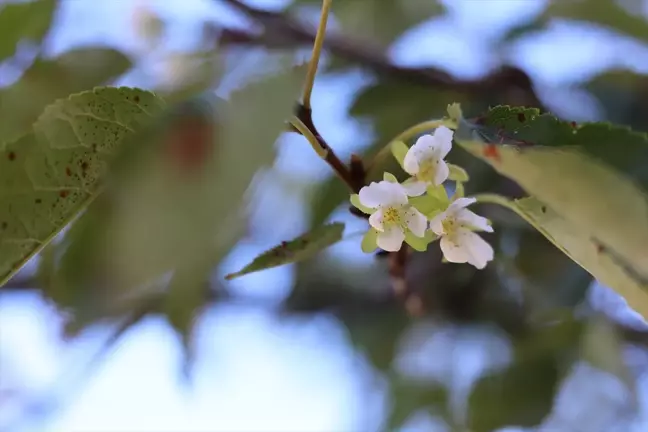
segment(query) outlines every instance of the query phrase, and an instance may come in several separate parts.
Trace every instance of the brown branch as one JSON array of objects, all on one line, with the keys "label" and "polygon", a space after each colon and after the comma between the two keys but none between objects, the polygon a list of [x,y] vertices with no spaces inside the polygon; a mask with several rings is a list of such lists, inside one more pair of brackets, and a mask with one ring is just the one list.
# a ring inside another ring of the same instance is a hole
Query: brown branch
[{"label": "brown branch", "polygon": [[358,193],[364,185],[365,177],[364,170],[359,174],[357,166],[352,163],[350,168],[344,164],[335,153],[333,149],[329,146],[314,124],[312,117],[312,109],[306,107],[300,103],[295,110],[295,114],[315,137],[319,146],[326,151],[325,160],[335,172],[349,187],[354,193]]},{"label": "brown branch", "polygon": [[[462,80],[453,78],[450,74],[435,68],[420,68],[404,67],[393,64],[385,54],[383,48],[366,41],[356,41],[340,34],[329,31],[323,47],[335,56],[370,69],[380,75],[397,79],[406,82],[463,94],[478,95],[498,93],[507,94],[516,100],[516,104],[538,107],[543,107],[535,91],[531,79],[523,70],[515,67],[505,66],[485,77],[477,80]],[[287,14],[264,11],[247,5],[238,0],[221,0],[228,5],[251,18],[264,27],[264,31],[258,34],[240,30],[224,29],[219,42],[224,45],[249,44],[260,45],[270,48],[294,48],[311,45],[315,36],[315,29],[300,22]]]}]

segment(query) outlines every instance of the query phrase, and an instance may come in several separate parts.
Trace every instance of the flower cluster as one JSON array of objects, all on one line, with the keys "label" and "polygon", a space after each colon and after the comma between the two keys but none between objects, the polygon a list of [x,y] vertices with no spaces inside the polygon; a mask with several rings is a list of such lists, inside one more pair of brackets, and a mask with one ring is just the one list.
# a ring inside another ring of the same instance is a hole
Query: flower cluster
[{"label": "flower cluster", "polygon": [[[492,247],[478,235],[476,231],[492,232],[493,228],[488,220],[467,209],[477,199],[463,197],[463,183],[469,179],[464,170],[447,163],[444,159],[452,148],[453,130],[441,125],[433,134],[421,136],[410,149],[404,142],[392,143],[392,152],[404,170],[410,177],[401,183],[391,173],[385,173],[382,181],[374,182],[362,188],[357,195],[351,195],[351,203],[360,210],[369,215],[370,228],[363,239],[362,248],[365,252],[371,252],[378,247],[386,251],[393,252],[400,250],[404,241],[416,250],[424,251],[431,242],[439,239],[441,249],[446,260],[455,263],[468,263],[482,270],[494,255]],[[444,184],[447,180],[455,181],[457,186],[452,198],[448,197]]]}]

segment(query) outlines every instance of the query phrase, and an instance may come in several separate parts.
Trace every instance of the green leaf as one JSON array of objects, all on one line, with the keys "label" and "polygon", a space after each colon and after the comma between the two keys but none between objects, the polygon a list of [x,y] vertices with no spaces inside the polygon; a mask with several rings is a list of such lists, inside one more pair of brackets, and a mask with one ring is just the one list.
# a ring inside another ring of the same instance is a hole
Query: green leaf
[{"label": "green leaf", "polygon": [[446,388],[439,384],[433,383],[423,383],[411,382],[399,377],[391,378],[391,411],[389,416],[386,430],[393,431],[398,430],[402,427],[412,414],[422,409],[435,413],[441,412],[445,414],[448,410],[449,393]]},{"label": "green leaf", "polygon": [[405,169],[404,164],[404,160],[410,148],[404,142],[400,141],[395,141],[391,143],[391,150],[392,154],[395,158],[401,167],[401,168]]},{"label": "green leaf", "polygon": [[352,194],[350,197],[350,201],[352,205],[361,211],[366,214],[372,214],[374,211],[374,209],[368,208],[361,204],[358,194]]},{"label": "green leaf", "polygon": [[578,1],[552,1],[541,18],[546,21],[551,18],[557,17],[574,19],[598,24],[643,41],[648,41],[648,24],[639,10],[631,11],[624,8],[618,1],[612,0],[582,0]]},{"label": "green leaf", "polygon": [[559,377],[559,371],[553,355],[544,355],[536,358],[525,359],[501,371],[490,373],[478,380],[469,397],[469,405],[468,422],[470,430],[476,432],[490,432],[508,426],[532,427],[539,425],[549,413],[552,408]]},{"label": "green leaf", "polygon": [[454,139],[468,151],[488,163],[500,173],[516,181],[529,193],[545,203],[567,221],[606,250],[606,254],[636,276],[636,280],[648,281],[648,254],[645,249],[648,242],[648,199],[646,193],[648,186],[648,171],[644,168],[648,161],[648,136],[625,128],[602,123],[589,123],[578,126],[555,118],[549,114],[540,115],[537,110],[499,106],[486,113],[482,127],[463,122]]},{"label": "green leaf", "polygon": [[25,72],[18,82],[9,87],[0,90],[0,142],[13,140],[27,132],[46,106],[61,98],[105,84],[117,78],[130,69],[131,63],[128,57],[116,50],[105,48],[79,48],[68,51],[53,59],[37,59]]},{"label": "green leaf", "polygon": [[375,228],[371,227],[364,235],[361,244],[361,250],[365,253],[372,253],[378,248],[377,241],[378,232]]},{"label": "green leaf", "polygon": [[138,144],[128,148],[142,151],[141,155],[124,155],[124,166],[115,183],[115,192],[122,204],[110,224],[111,236],[104,239],[105,255],[110,258],[116,285],[133,287],[197,260],[204,254],[220,257],[220,248],[226,247],[244,234],[247,223],[245,210],[255,175],[272,164],[276,153],[275,142],[283,131],[301,90],[305,68],[287,65],[273,74],[267,74],[231,94],[228,101],[220,100],[208,94],[176,105],[153,126],[134,139]]},{"label": "green leaf", "polygon": [[229,274],[225,278],[229,280],[251,273],[263,270],[309,259],[324,249],[336,243],[342,239],[344,224],[340,223],[331,223],[317,228],[290,241],[281,244],[261,254],[241,270],[235,273]]},{"label": "green leaf", "polygon": [[469,176],[467,172],[462,168],[456,165],[448,163],[449,171],[449,175],[448,179],[452,181],[461,182],[469,182]]},{"label": "green leaf", "polygon": [[416,251],[422,252],[427,251],[428,241],[424,236],[423,238],[415,236],[411,231],[406,231],[405,236],[405,242],[412,247]]},{"label": "green leaf", "polygon": [[635,400],[633,403],[637,404],[635,390],[636,382],[634,377],[628,367],[624,357],[624,342],[622,337],[614,324],[602,316],[596,316],[585,326],[581,342],[581,358],[600,370],[610,373],[620,379],[633,394]]},{"label": "green leaf", "polygon": [[398,183],[398,179],[392,174],[388,172],[384,172],[383,176],[383,180],[386,181],[393,183]]},{"label": "green leaf", "polygon": [[26,2],[6,4],[0,8],[0,62],[15,55],[18,46],[21,41],[27,41],[38,44],[46,36],[50,29],[54,14],[58,4],[58,0],[35,0]]},{"label": "green leaf", "polygon": [[569,370],[569,361],[563,360],[571,358],[581,336],[582,326],[579,322],[569,320],[544,326],[523,339],[518,340],[514,346],[514,359],[512,364],[504,369],[486,373],[476,382],[468,399],[468,428],[475,432],[490,432],[507,426],[530,427],[538,426],[551,411],[563,371]]},{"label": "green leaf", "polygon": [[615,290],[627,300],[631,307],[643,316],[648,318],[648,286],[632,272],[625,268],[623,264],[605,248],[591,238],[587,232],[583,230],[581,224],[574,224],[569,222],[547,205],[535,198],[525,198],[514,202],[518,213],[530,223],[551,242],[603,284]]},{"label": "green leaf", "polygon": [[98,88],[93,91],[85,92],[58,101],[48,107],[33,126],[33,131],[13,141],[0,144],[0,249],[0,285],[4,284],[25,262],[42,248],[96,196],[108,163],[127,136],[150,120],[150,115],[161,110],[164,102],[152,93],[130,88]]}]

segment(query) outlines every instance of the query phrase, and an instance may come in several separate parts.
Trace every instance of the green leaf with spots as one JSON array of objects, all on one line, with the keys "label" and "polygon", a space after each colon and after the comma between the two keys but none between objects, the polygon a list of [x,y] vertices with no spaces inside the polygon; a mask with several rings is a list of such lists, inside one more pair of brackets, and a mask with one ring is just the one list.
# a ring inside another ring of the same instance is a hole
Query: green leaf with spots
[{"label": "green leaf with spots", "polygon": [[0,285],[4,284],[23,264],[43,247],[97,195],[109,162],[126,137],[149,121],[151,116],[162,109],[164,102],[153,93],[131,88],[98,88],[60,100],[49,106],[34,125],[31,132],[13,141],[0,144]]},{"label": "green leaf with spots", "polygon": [[120,52],[113,49],[92,47],[70,50],[52,59],[39,58],[28,68],[17,82],[10,86],[0,90],[0,142],[13,140],[29,130],[38,117],[48,105],[71,94],[93,89],[94,87],[107,84],[129,70],[131,66],[131,60]]},{"label": "green leaf with spots", "polygon": [[606,251],[608,256],[629,272],[635,275],[634,280],[648,280],[648,183],[648,134],[631,131],[627,128],[603,123],[590,123],[579,125],[559,120],[550,114],[539,114],[538,110],[500,106],[487,111],[479,125],[462,122],[454,140],[471,153],[489,164],[500,173],[516,181],[530,194],[553,209],[557,214]]},{"label": "green leaf with spots", "polygon": [[303,261],[310,258],[319,252],[341,240],[344,228],[344,224],[340,223],[333,223],[319,227],[288,242],[285,242],[261,254],[241,270],[235,273],[229,274],[225,278],[229,280],[251,273],[292,263]]},{"label": "green leaf with spots", "polygon": [[28,41],[34,43],[40,43],[42,39],[46,36],[50,29],[56,8],[59,2],[56,0],[36,0],[27,2],[6,4],[0,8],[0,62],[14,55],[21,41]]}]

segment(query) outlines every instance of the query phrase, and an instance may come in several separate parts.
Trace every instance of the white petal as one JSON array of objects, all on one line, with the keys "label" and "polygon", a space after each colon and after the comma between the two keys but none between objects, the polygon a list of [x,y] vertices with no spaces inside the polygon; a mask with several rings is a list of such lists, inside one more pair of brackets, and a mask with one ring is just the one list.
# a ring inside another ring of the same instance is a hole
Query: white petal
[{"label": "white petal", "polygon": [[404,205],[408,203],[408,197],[405,189],[402,185],[398,183],[394,183],[386,181],[381,181],[380,184],[385,194],[385,200],[382,205],[396,205],[394,206]]},{"label": "white petal", "polygon": [[461,197],[452,202],[449,207],[448,212],[451,213],[456,213],[462,209],[476,202],[478,200],[475,198]]},{"label": "white petal", "polygon": [[362,187],[359,194],[360,203],[364,206],[371,208],[376,208],[384,202],[385,194],[382,187],[377,182],[372,182],[367,186]]},{"label": "white petal", "polygon": [[447,261],[455,263],[465,263],[469,261],[470,257],[468,250],[464,248],[460,245],[456,243],[456,236],[443,236],[440,241],[440,246],[444,256]]},{"label": "white petal", "polygon": [[426,217],[415,208],[409,208],[406,213],[406,222],[409,229],[415,236],[420,237],[424,237],[427,226],[427,221]]},{"label": "white petal", "polygon": [[436,141],[433,135],[427,134],[418,138],[416,142],[412,147],[416,154],[419,155],[427,154],[428,153],[436,148]]},{"label": "white petal", "polygon": [[391,252],[396,252],[400,249],[405,238],[405,235],[402,229],[397,226],[392,226],[384,232],[379,232],[377,238],[377,243],[380,248],[386,251]]},{"label": "white petal", "polygon": [[466,209],[462,209],[457,212],[456,217],[460,223],[469,225],[473,229],[480,230],[488,232],[493,232],[493,229],[486,218],[478,215],[471,211]]},{"label": "white petal", "polygon": [[426,192],[427,188],[427,183],[420,181],[413,180],[415,181],[407,181],[402,184],[402,186],[406,191],[407,195],[413,197],[422,195]]},{"label": "white petal", "polygon": [[494,256],[494,252],[492,247],[476,233],[466,230],[461,230],[457,235],[457,240],[461,248],[467,252],[469,258],[467,262],[479,269],[483,269],[486,266],[487,262],[493,260]]},{"label": "white petal", "polygon": [[445,212],[441,212],[432,219],[430,223],[430,229],[437,235],[443,235],[445,234],[444,229],[442,224],[443,222],[447,217],[447,213]]},{"label": "white petal", "polygon": [[411,175],[416,175],[419,170],[419,165],[416,150],[412,146],[406,154],[403,161],[403,167],[406,172]]},{"label": "white petal", "polygon": [[372,227],[379,231],[383,231],[384,230],[383,223],[383,211],[382,209],[378,209],[378,210],[371,214],[369,218],[369,222]]},{"label": "white petal", "polygon": [[446,162],[440,159],[437,164],[434,179],[434,185],[436,186],[441,185],[445,181],[446,181],[449,175],[449,168]]},{"label": "white petal", "polygon": [[436,142],[435,146],[438,150],[440,158],[444,158],[450,151],[452,147],[452,141],[454,132],[450,129],[444,126],[441,126],[435,130],[434,134],[434,138]]}]

